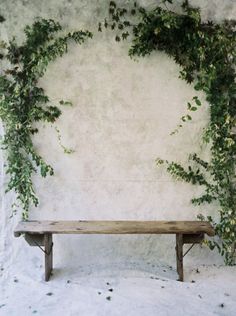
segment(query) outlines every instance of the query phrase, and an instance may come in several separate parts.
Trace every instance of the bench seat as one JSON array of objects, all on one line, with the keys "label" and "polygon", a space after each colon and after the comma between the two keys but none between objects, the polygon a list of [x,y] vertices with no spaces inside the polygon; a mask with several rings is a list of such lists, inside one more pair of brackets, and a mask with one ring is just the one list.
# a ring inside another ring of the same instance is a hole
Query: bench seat
[{"label": "bench seat", "polygon": [[17,237],[24,233],[37,234],[43,234],[47,233],[56,234],[178,234],[176,233],[191,234],[205,233],[210,236],[214,236],[214,230],[208,222],[190,221],[30,221],[26,222],[20,222],[17,226],[14,232],[15,237]]},{"label": "bench seat", "polygon": [[193,244],[202,242],[204,235],[214,236],[215,233],[213,228],[209,222],[203,221],[131,221],[127,220],[117,221],[104,221],[83,220],[79,221],[30,221],[20,222],[15,229],[14,232],[15,237],[18,237],[24,233],[26,241],[31,245],[34,246],[44,247],[45,259],[45,280],[48,281],[50,277],[52,269],[52,250],[53,246],[52,237],[53,234],[176,234],[176,247],[177,269],[179,276],[179,280],[183,282],[183,245],[189,243],[193,243]]}]

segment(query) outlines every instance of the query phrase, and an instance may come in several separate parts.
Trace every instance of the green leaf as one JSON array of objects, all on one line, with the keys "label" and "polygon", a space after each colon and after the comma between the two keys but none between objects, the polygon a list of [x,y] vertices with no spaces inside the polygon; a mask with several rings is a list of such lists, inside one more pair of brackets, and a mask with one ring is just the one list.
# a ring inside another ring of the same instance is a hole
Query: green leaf
[{"label": "green leaf", "polygon": [[196,96],[194,97],[193,98],[193,99],[198,106],[201,106],[201,103],[197,96]]},{"label": "green leaf", "polygon": [[109,6],[112,7],[116,8],[116,3],[114,1],[110,1]]},{"label": "green leaf", "polygon": [[98,31],[101,32],[102,32],[102,26],[101,22],[99,22],[98,27]]},{"label": "green leaf", "polygon": [[115,39],[118,43],[120,41],[120,37],[117,35],[115,38]]},{"label": "green leaf", "polygon": [[186,115],[186,116],[188,120],[192,120],[192,117],[190,115]]},{"label": "green leaf", "polygon": [[73,105],[72,102],[68,101],[60,100],[59,103],[60,105],[71,106]]}]

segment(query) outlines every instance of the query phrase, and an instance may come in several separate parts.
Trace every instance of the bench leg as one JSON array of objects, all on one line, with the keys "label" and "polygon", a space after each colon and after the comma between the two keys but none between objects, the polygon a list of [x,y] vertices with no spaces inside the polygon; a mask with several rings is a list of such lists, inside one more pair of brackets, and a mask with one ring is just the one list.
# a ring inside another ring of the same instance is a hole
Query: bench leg
[{"label": "bench leg", "polygon": [[177,270],[179,277],[178,281],[182,281],[184,280],[183,271],[183,234],[176,234],[176,254],[177,266]]},{"label": "bench leg", "polygon": [[52,234],[45,234],[44,237],[45,256],[45,281],[49,281],[49,277],[50,278],[53,266],[53,249]]}]

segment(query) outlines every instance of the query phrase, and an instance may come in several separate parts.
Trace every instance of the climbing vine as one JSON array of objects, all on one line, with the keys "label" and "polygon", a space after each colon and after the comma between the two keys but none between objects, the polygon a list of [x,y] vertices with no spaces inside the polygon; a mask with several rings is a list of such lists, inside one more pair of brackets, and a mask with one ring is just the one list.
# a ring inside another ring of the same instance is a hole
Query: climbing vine
[{"label": "climbing vine", "polygon": [[[48,164],[44,160],[37,152],[32,141],[31,136],[39,131],[35,126],[35,122],[42,122],[54,123],[61,114],[59,106],[72,104],[70,102],[61,100],[58,105],[53,105],[43,89],[38,85],[38,81],[44,74],[49,63],[62,56],[67,52],[69,42],[73,42],[81,44],[87,39],[93,37],[89,31],[75,31],[61,36],[62,28],[60,24],[52,20],[39,19],[31,26],[26,26],[25,31],[25,42],[19,46],[14,38],[9,44],[2,42],[0,46],[1,51],[0,58],[5,60],[5,67],[2,67],[0,75],[0,116],[4,125],[4,134],[1,141],[2,149],[6,150],[7,156],[7,167],[6,172],[9,176],[7,191],[14,190],[18,201],[23,210],[23,219],[27,221],[29,208],[33,204],[38,206],[38,199],[35,192],[32,180],[32,176],[35,172],[39,171],[42,177],[49,175],[53,175],[53,168]],[[0,22],[4,22],[4,18],[0,17]],[[57,134],[60,142],[61,135]]]},{"label": "climbing vine", "polygon": [[[106,28],[116,31],[115,40],[119,42],[131,37],[131,46],[129,50],[129,57],[143,57],[150,54],[154,51],[162,51],[175,60],[177,64],[181,66],[180,77],[189,84],[193,84],[195,91],[204,91],[210,108],[210,121],[203,135],[203,141],[210,145],[211,155],[210,161],[205,161],[195,153],[191,153],[189,157],[189,165],[186,169],[179,163],[157,158],[157,165],[164,164],[169,172],[174,178],[188,182],[194,185],[199,185],[204,188],[204,192],[201,196],[192,198],[192,203],[196,205],[214,202],[218,209],[219,220],[215,221],[211,216],[206,217],[214,226],[218,238],[207,242],[211,249],[217,247],[222,256],[224,256],[226,264],[231,265],[235,263],[236,240],[236,192],[235,179],[236,137],[236,89],[235,76],[236,44],[235,21],[225,21],[218,23],[211,21],[204,22],[201,18],[200,10],[189,5],[188,1],[184,1],[181,6],[181,14],[171,10],[172,0],[164,0],[160,5],[153,9],[149,10],[139,6],[136,2],[132,6],[124,7],[118,7],[114,1],[110,1],[109,10],[109,15],[98,27],[99,32]],[[191,113],[201,106],[200,100],[195,96],[187,105],[187,114],[181,118],[182,122],[173,133],[175,133],[182,127],[182,123],[192,120]],[[200,214],[199,219],[205,219]]]}]

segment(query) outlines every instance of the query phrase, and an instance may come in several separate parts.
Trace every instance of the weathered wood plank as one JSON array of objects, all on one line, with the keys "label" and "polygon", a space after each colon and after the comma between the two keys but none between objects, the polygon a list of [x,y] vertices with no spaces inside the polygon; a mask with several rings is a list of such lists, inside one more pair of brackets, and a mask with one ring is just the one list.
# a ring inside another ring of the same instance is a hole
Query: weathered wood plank
[{"label": "weathered wood plank", "polygon": [[210,236],[214,236],[214,230],[209,222],[199,221],[29,221],[25,222],[20,222],[17,226],[14,232],[15,236],[18,237],[23,233],[40,234],[50,233],[55,234],[175,234],[179,233],[186,234],[196,234],[205,233]]},{"label": "weathered wood plank", "polygon": [[52,234],[46,234],[44,235],[45,259],[45,281],[49,281],[51,274],[53,266],[53,247],[52,238]]}]

